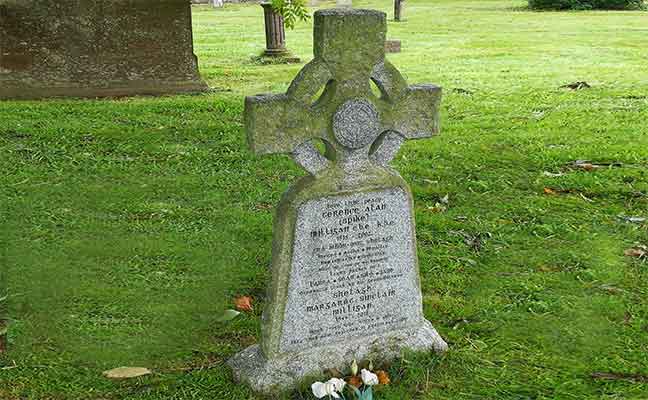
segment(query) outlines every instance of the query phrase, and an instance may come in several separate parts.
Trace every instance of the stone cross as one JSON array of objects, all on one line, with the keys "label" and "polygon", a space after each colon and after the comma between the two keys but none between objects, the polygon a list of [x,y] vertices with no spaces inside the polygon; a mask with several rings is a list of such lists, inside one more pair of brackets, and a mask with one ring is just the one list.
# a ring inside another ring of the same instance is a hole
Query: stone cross
[{"label": "stone cross", "polygon": [[[398,356],[403,349],[444,351],[448,346],[423,316],[411,191],[406,182],[389,164],[405,140],[429,137],[439,132],[440,87],[430,85],[408,86],[396,68],[385,59],[386,15],[379,11],[351,9],[318,10],[314,17],[314,59],[301,70],[285,94],[250,96],[245,101],[245,128],[250,146],[256,154],[289,153],[309,174],[294,184],[284,195],[278,207],[274,230],[272,273],[262,323],[261,343],[244,350],[229,361],[236,377],[262,392],[284,389],[306,376],[317,375],[329,368],[343,369],[354,359],[387,360]],[[323,143],[324,151],[319,151],[317,143]]]},{"label": "stone cross", "polygon": [[[438,132],[439,126],[438,108],[441,98],[441,88],[431,85],[408,86],[398,71],[384,57],[384,46],[386,29],[382,14],[360,10],[344,10],[334,9],[318,11],[316,15],[314,59],[302,69],[285,94],[252,96],[245,99],[245,123],[251,148],[258,154],[283,153],[292,154],[296,161],[313,175],[329,167],[333,160],[320,155],[315,148],[313,139],[323,140],[335,158],[336,164],[347,169],[357,169],[369,161],[385,165],[393,158],[404,140],[428,137]],[[371,89],[372,81],[382,94],[376,98]],[[324,91],[318,99],[313,98],[323,87]]]}]

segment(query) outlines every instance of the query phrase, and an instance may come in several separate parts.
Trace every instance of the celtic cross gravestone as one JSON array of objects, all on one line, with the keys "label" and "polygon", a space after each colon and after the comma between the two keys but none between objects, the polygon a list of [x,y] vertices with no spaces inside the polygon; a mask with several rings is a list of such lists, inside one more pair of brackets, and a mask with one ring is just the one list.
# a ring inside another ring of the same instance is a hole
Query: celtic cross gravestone
[{"label": "celtic cross gravestone", "polygon": [[[444,351],[447,345],[423,315],[416,246],[412,195],[407,183],[389,164],[405,140],[430,137],[438,132],[441,88],[431,85],[408,86],[400,74],[385,58],[386,17],[384,13],[371,10],[332,9],[315,12],[314,59],[302,69],[285,94],[251,96],[245,101],[245,127],[252,150],[258,154],[287,153],[309,173],[285,193],[278,207],[275,223],[271,280],[263,318],[261,343],[245,350],[228,361],[237,379],[247,382],[257,391],[267,392],[287,387],[307,375],[320,374],[327,368],[343,369],[352,359],[384,360],[398,356],[402,349]],[[375,95],[371,88],[373,81],[381,95]],[[323,143],[323,152],[318,151],[317,141]]]}]

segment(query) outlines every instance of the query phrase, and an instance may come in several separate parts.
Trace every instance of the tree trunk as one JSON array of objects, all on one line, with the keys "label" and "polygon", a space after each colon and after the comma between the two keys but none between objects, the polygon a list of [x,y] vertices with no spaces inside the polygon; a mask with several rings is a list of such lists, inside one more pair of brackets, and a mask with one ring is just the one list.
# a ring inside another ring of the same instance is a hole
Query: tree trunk
[{"label": "tree trunk", "polygon": [[404,0],[394,0],[394,20],[397,21],[401,21],[402,11],[402,2],[403,4]]},{"label": "tree trunk", "polygon": [[284,20],[282,16],[274,12],[270,3],[263,3],[260,5],[264,8],[265,27],[266,45],[265,56],[274,56],[283,55],[287,53],[285,45],[285,33]]}]

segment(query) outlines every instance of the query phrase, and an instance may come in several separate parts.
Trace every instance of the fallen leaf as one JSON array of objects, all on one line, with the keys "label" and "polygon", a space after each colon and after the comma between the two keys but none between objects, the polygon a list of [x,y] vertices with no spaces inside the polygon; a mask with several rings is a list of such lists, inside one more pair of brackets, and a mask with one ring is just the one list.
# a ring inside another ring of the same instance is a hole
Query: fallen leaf
[{"label": "fallen leaf", "polygon": [[575,82],[568,84],[560,86],[560,88],[568,88],[574,90],[579,90],[592,87],[586,82],[584,81],[577,81],[579,82]]},{"label": "fallen leaf", "polygon": [[546,273],[551,272],[556,272],[560,271],[560,268],[552,265],[542,265],[536,269],[539,270],[537,271]]},{"label": "fallen leaf", "polygon": [[252,298],[248,296],[241,296],[235,299],[235,308],[240,311],[252,311],[253,309],[252,302]]},{"label": "fallen leaf", "polygon": [[627,216],[619,215],[619,218],[623,219],[625,222],[634,223],[642,223],[646,221],[646,218],[642,217]]},{"label": "fallen leaf", "polygon": [[378,378],[379,384],[384,385],[386,385],[390,383],[390,379],[388,374],[387,372],[383,370],[375,371]]},{"label": "fallen leaf", "polygon": [[611,168],[612,167],[621,167],[624,165],[619,162],[600,162],[594,163],[589,160],[576,160],[566,165],[571,168],[584,170],[589,171],[605,167]]},{"label": "fallen leaf", "polygon": [[355,375],[348,378],[347,381],[348,384],[357,388],[360,388],[363,384],[362,380],[359,376]]},{"label": "fallen leaf", "polygon": [[445,212],[447,209],[448,208],[444,205],[438,202],[433,206],[428,206],[427,209],[428,211],[438,213]]},{"label": "fallen leaf", "polygon": [[635,247],[625,250],[624,254],[625,256],[643,258],[641,257],[645,257],[648,253],[648,247],[642,245],[640,246]]},{"label": "fallen leaf", "polygon": [[266,203],[262,202],[255,205],[255,208],[258,210],[268,210],[273,208],[275,206],[271,203]]},{"label": "fallen leaf", "polygon": [[577,168],[582,169],[587,171],[591,171],[595,169],[599,168],[599,166],[591,163],[585,162],[580,162],[582,163],[577,162],[573,165]]},{"label": "fallen leaf", "polygon": [[551,195],[555,195],[558,193],[555,190],[547,187],[545,187],[544,190],[544,194]]},{"label": "fallen leaf", "polygon": [[551,177],[559,177],[565,175],[562,173],[553,173],[546,171],[544,171],[543,174],[544,176]]},{"label": "fallen leaf", "polygon": [[227,309],[229,310],[225,310],[223,314],[216,320],[219,322],[224,322],[229,321],[233,319],[241,313],[235,310]]},{"label": "fallen leaf", "polygon": [[149,369],[145,368],[137,367],[121,367],[113,369],[102,372],[104,376],[111,379],[125,379],[134,378],[151,374],[152,373]]},{"label": "fallen leaf", "polygon": [[591,374],[592,379],[607,380],[621,380],[633,382],[648,382],[648,376],[639,374],[619,373],[596,372]]},{"label": "fallen leaf", "polygon": [[612,294],[624,293],[626,291],[625,290],[611,285],[609,284],[604,284],[599,287],[600,289]]}]

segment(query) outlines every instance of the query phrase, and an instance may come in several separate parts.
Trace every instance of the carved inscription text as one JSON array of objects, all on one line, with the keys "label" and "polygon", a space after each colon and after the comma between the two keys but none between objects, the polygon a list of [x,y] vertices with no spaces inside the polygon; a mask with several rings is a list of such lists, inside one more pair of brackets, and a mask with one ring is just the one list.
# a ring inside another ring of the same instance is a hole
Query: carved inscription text
[{"label": "carved inscription text", "polygon": [[288,299],[285,310],[281,346],[283,351],[293,351],[407,327],[420,322],[420,292],[417,277],[412,217],[409,200],[405,192],[399,189],[387,190],[310,200],[300,208],[296,226],[292,268]]}]

